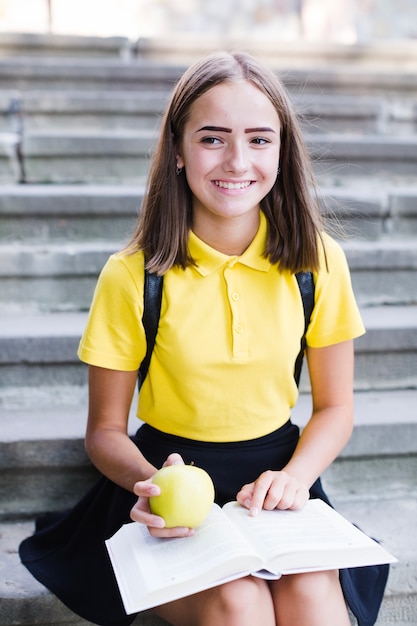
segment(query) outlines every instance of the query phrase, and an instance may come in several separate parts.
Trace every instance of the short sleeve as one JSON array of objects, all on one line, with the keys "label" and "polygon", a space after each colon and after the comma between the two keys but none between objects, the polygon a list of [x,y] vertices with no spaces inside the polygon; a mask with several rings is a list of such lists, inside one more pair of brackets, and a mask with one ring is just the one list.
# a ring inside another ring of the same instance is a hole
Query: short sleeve
[{"label": "short sleeve", "polygon": [[81,339],[78,351],[78,355],[81,360],[91,365],[123,371],[132,371],[137,370],[146,352],[146,340],[141,319],[143,311],[143,282],[144,266],[142,254],[137,253],[132,255],[112,255],[105,265],[99,277],[94,294],[85,330]]},{"label": "short sleeve", "polygon": [[325,256],[321,261],[321,269],[315,276],[315,304],[310,323],[306,336],[307,344],[312,347],[324,347],[359,337],[364,334],[365,330],[352,288],[350,273],[345,255],[340,245],[328,235],[324,235]]}]

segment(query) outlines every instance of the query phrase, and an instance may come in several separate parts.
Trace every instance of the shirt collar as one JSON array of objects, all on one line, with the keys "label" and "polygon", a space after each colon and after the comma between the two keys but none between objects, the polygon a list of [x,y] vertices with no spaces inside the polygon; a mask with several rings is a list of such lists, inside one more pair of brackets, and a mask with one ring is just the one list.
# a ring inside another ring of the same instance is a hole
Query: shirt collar
[{"label": "shirt collar", "polygon": [[206,276],[226,265],[232,266],[238,263],[242,264],[259,271],[268,271],[271,265],[268,259],[264,257],[267,235],[267,220],[261,210],[259,228],[252,242],[242,255],[230,256],[220,252],[211,247],[196,236],[194,232],[190,231],[189,240],[188,244],[190,253],[196,264],[196,269],[202,276]]}]

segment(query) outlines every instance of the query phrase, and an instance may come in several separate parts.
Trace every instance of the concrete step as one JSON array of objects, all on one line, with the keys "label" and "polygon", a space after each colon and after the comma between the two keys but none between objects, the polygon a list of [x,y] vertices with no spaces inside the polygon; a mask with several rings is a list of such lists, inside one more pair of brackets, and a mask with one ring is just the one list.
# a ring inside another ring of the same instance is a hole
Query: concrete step
[{"label": "concrete step", "polygon": [[[47,242],[43,243],[7,242],[0,244],[0,311],[43,311],[88,310],[98,275],[109,256],[123,247],[123,240],[113,241],[103,242],[96,241],[78,242]],[[406,240],[342,241],[351,271],[353,285],[358,302],[362,306],[372,306],[386,304],[417,304],[417,283],[415,278],[417,267],[417,238]],[[135,219],[131,215],[131,231]]]},{"label": "concrete step", "polygon": [[186,68],[185,64],[180,67],[163,63],[137,59],[133,60],[112,58],[71,58],[71,56],[59,57],[51,56],[34,58],[21,55],[0,58],[0,89],[25,91],[30,90],[98,90],[110,91],[165,90],[170,90]]},{"label": "concrete step", "polygon": [[36,57],[70,57],[82,59],[94,57],[99,58],[129,58],[132,53],[132,46],[128,38],[119,36],[109,37],[87,36],[41,33],[23,33],[1,32],[0,37],[0,56],[5,57],[25,56]]},{"label": "concrete step", "polygon": [[352,186],[369,187],[369,179],[376,186],[416,184],[417,180],[417,141],[411,136],[388,136],[366,135],[358,137],[347,135],[330,135],[314,135],[307,136],[307,144],[314,163],[315,169],[320,185],[331,186]]},{"label": "concrete step", "polygon": [[69,243],[57,242],[37,245],[14,243],[0,245],[0,311],[10,312],[22,310],[29,311],[76,311],[89,309],[98,274],[110,255],[122,247],[122,242],[81,242]]},{"label": "concrete step", "polygon": [[417,283],[416,279],[417,261],[417,239],[403,240],[384,239],[379,241],[359,241],[349,240],[341,242],[347,258],[351,273],[353,287],[359,304],[363,307],[387,304],[417,304]]},{"label": "concrete step", "polygon": [[143,129],[154,130],[157,126],[168,99],[168,91],[142,91],[92,91],[54,91],[22,92],[19,97],[19,102],[24,122],[25,131],[45,129],[101,129],[105,130],[120,129],[127,129],[138,130]]},{"label": "concrete step", "polygon": [[347,239],[371,240],[387,238],[391,240],[396,239],[411,238],[417,235],[417,189],[414,185],[385,187],[371,183],[366,187],[329,187],[321,186],[319,192],[323,206],[323,213],[331,230],[333,221],[341,227]]},{"label": "concrete step", "polygon": [[417,305],[410,306],[386,306],[365,308],[361,310],[367,333],[355,341],[356,356],[355,363],[355,384],[357,389],[379,389],[416,387],[417,377],[416,347],[417,343]]},{"label": "concrete step", "polygon": [[2,185],[0,197],[0,243],[15,241],[39,243],[43,242],[94,241],[114,240],[123,241],[131,232],[142,201],[144,189],[142,185],[122,185]]},{"label": "concrete step", "polygon": [[[21,563],[17,552],[20,542],[33,532],[34,525],[33,521],[24,521],[6,522],[0,523],[0,570],[2,574],[0,581],[0,626],[32,626],[36,625],[53,626],[87,626],[92,623],[82,619],[71,611],[37,581],[32,576]],[[148,612],[143,612],[135,619],[134,626],[168,626],[166,622],[152,615]]]},{"label": "concrete step", "polygon": [[25,176],[25,183],[51,183],[136,184],[145,182],[149,167],[149,158],[156,141],[156,132],[146,130],[137,131],[129,130],[100,131],[44,131],[27,132],[23,137],[22,148]]},{"label": "concrete step", "polygon": [[[130,232],[142,201],[144,189],[143,185],[13,185],[1,186],[0,203],[0,242],[12,241],[41,242],[53,241],[124,240]],[[329,227],[335,222],[342,226],[347,237],[357,239],[408,238],[417,236],[417,186],[383,188],[371,186],[365,189],[332,187],[319,189]]]},{"label": "concrete step", "polygon": [[320,134],[329,133],[338,134],[369,135],[378,134],[406,135],[415,134],[417,127],[417,109],[414,98],[408,98],[403,95],[397,98],[393,96],[387,97],[381,96],[361,96],[345,94],[323,94],[293,94],[293,101],[304,132],[314,134]]},{"label": "concrete step", "polygon": [[[416,504],[417,418],[416,406],[417,390],[396,392],[356,393],[356,428],[351,442],[323,479],[326,490],[339,511],[384,544],[400,561],[392,567],[386,595],[377,626],[412,625],[417,608],[417,553],[414,539],[417,508]],[[81,625],[86,622],[79,620],[27,573],[18,560],[17,548],[21,540],[33,531],[32,517],[41,511],[71,506],[94,478],[89,472],[82,444],[86,406],[72,406],[60,411],[59,416],[52,410],[35,409],[5,412],[5,419],[0,422],[0,472],[3,518],[0,522],[0,569],[7,573],[0,581],[0,625],[59,624]],[[302,425],[308,413],[310,399],[302,395],[293,419]],[[144,614],[137,618],[135,625],[159,626]],[[84,471],[84,476],[75,481],[74,466]],[[137,426],[131,417],[130,427],[132,432]],[[16,507],[6,512],[6,506]],[[14,505],[11,494],[16,495]]]},{"label": "concrete step", "polygon": [[353,95],[360,97],[367,96],[403,97],[408,98],[413,98],[417,90],[417,79],[415,71],[406,69],[405,64],[400,71],[387,67],[373,68],[365,67],[360,69],[350,64],[343,64],[332,66],[317,66],[313,68],[304,67],[290,68],[283,72],[283,79],[287,90],[291,93],[307,95],[317,93]]},{"label": "concrete step", "polygon": [[[60,313],[34,314],[3,314],[0,330],[0,394],[21,396],[23,386],[35,389],[39,386],[82,386],[86,384],[86,366],[78,361],[76,350],[86,321],[87,313]],[[356,368],[355,385],[357,389],[409,388],[417,386],[417,305],[364,308],[362,312],[368,332],[356,341]],[[302,378],[302,389],[307,388],[307,381]]]}]

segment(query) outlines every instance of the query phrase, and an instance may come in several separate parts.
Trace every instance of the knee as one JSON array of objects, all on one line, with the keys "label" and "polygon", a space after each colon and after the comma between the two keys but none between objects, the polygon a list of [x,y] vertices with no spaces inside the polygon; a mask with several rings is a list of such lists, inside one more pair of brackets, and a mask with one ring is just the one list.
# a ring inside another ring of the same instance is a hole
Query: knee
[{"label": "knee", "polygon": [[324,602],[336,592],[334,591],[339,591],[340,587],[338,570],[327,570],[327,571],[304,573],[284,576],[278,581],[280,590],[283,593],[307,604],[311,603],[315,604]]},{"label": "knee", "polygon": [[[256,613],[260,606],[267,610],[269,604],[271,615],[273,614],[273,607],[272,598],[268,587],[265,581],[251,577],[241,579],[224,584],[217,588],[217,601],[222,615],[229,618],[230,622],[225,623],[245,623],[246,618],[252,613]],[[243,622],[238,622],[240,617]],[[269,623],[267,619],[265,623]]]},{"label": "knee", "polygon": [[350,622],[339,579],[339,574],[337,570],[321,572],[314,572],[302,574],[286,575],[272,584],[272,590],[276,614],[276,624],[280,626],[293,626],[300,624],[309,624],[316,626],[331,626],[335,624],[349,626]]}]

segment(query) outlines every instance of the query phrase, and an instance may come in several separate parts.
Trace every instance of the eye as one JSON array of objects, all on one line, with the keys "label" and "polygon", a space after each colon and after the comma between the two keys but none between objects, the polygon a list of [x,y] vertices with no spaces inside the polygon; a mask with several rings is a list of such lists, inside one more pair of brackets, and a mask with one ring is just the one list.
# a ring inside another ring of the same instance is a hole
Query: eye
[{"label": "eye", "polygon": [[203,137],[200,141],[205,144],[210,145],[216,145],[221,143],[221,141],[219,138],[211,136],[206,136],[208,137]]},{"label": "eye", "polygon": [[255,138],[251,139],[251,143],[256,145],[258,146],[262,146],[271,143],[269,139],[262,137],[253,137]]}]

